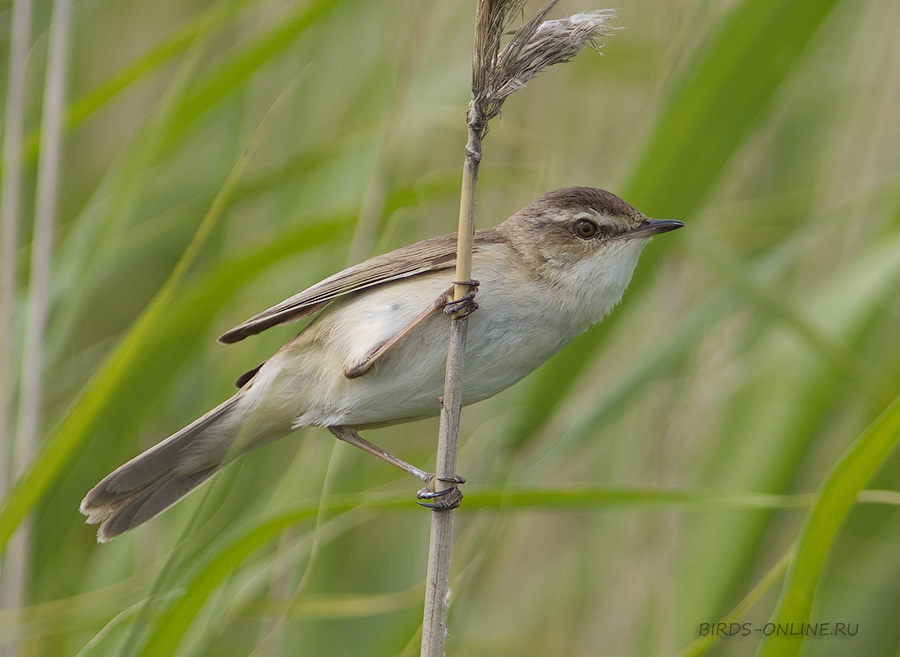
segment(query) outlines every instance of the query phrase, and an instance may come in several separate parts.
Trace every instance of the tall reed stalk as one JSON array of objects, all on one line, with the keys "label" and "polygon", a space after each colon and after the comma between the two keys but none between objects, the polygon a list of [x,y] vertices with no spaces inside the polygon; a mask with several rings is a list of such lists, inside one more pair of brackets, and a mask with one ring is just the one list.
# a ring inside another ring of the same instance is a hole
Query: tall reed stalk
[{"label": "tall reed stalk", "polygon": [[[472,99],[467,110],[468,133],[461,187],[454,297],[457,301],[476,289],[472,283],[472,242],[475,229],[478,173],[482,155],[482,145],[490,120],[499,114],[506,98],[524,85],[546,66],[568,61],[587,45],[598,47],[598,39],[610,31],[605,24],[611,13],[579,14],[563,20],[543,20],[557,2],[552,0],[533,18],[515,32],[507,45],[501,49],[501,40],[512,20],[524,8],[525,0],[479,0],[476,11],[473,65]],[[453,509],[438,509],[432,514],[421,653],[422,657],[443,657],[446,634],[453,528]],[[437,454],[435,488],[441,491],[441,480],[451,480],[456,476],[467,326],[467,314],[457,313],[451,323],[446,373]]]},{"label": "tall reed stalk", "polygon": [[[31,0],[15,0],[12,10],[12,31],[10,43],[9,76],[4,126],[2,196],[0,208],[0,498],[5,496],[12,482],[22,469],[16,444],[9,437],[13,435],[13,420],[14,378],[16,369],[14,356],[16,295],[18,264],[17,253],[22,192],[25,91],[27,60],[31,19]],[[25,541],[12,545],[10,552],[0,560],[0,581],[5,582],[0,588],[0,609],[20,609],[24,598],[24,567]],[[11,647],[6,653],[11,654],[17,648]]]},{"label": "tall reed stalk", "polygon": [[[26,312],[15,441],[12,446],[11,471],[16,478],[31,460],[38,447],[43,396],[44,336],[50,309],[50,280],[54,228],[56,223],[57,203],[62,155],[62,132],[65,107],[66,72],[69,53],[69,30],[71,19],[71,0],[55,0],[51,21],[47,69],[45,78],[40,150]],[[24,606],[27,577],[30,567],[30,551],[31,533],[27,521],[11,543],[5,565],[5,601],[10,608],[19,610]],[[16,12],[21,15],[15,28],[23,31],[15,39],[27,39],[29,8],[19,7]],[[18,645],[14,642],[9,645],[8,655],[18,654]],[[9,222],[16,222],[18,201],[10,218]],[[20,186],[20,178],[17,173],[12,185]],[[21,142],[16,155],[21,161]],[[10,243],[4,248],[15,248],[15,243]],[[14,84],[19,85],[24,80],[16,80]],[[12,193],[18,197],[18,189]]]}]

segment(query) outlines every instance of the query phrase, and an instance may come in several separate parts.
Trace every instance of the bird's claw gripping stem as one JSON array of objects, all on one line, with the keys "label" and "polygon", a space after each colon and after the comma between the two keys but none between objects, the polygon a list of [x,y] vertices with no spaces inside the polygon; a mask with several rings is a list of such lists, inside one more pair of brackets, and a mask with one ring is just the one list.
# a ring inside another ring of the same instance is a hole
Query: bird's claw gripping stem
[{"label": "bird's claw gripping stem", "polygon": [[468,286],[469,290],[465,295],[458,299],[450,300],[444,302],[443,309],[445,313],[458,319],[466,317],[479,307],[474,300],[480,282],[476,280],[468,280],[466,281],[455,281],[453,286],[459,285]]},{"label": "bird's claw gripping stem", "polygon": [[[458,475],[453,477],[432,477],[431,485],[420,490],[417,494],[417,500],[434,500],[434,502],[426,502],[418,501],[417,503],[422,506],[437,511],[441,511],[453,509],[458,507],[464,496],[457,486],[465,483],[466,479]],[[434,490],[432,487],[435,481],[453,484],[451,487],[440,490]]]}]

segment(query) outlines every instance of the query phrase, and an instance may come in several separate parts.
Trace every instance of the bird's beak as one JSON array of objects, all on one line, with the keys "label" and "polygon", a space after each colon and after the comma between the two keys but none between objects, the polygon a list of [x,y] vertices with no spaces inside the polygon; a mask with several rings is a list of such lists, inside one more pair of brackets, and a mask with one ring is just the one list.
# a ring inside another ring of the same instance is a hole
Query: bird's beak
[{"label": "bird's beak", "polygon": [[675,230],[684,226],[683,222],[676,220],[662,220],[646,219],[632,230],[622,235],[628,239],[639,238],[649,238],[655,235]]}]

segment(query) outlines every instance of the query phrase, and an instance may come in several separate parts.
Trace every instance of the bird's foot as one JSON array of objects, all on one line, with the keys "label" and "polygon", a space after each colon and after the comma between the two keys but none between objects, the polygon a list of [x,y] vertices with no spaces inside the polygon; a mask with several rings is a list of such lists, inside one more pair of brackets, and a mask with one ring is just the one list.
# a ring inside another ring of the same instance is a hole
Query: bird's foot
[{"label": "bird's foot", "polygon": [[[457,508],[463,498],[463,493],[459,490],[458,485],[464,484],[466,480],[462,476],[446,477],[436,477],[432,475],[430,485],[418,491],[417,496],[417,500],[435,500],[432,502],[426,502],[418,501],[417,503],[424,507],[437,511],[442,511]],[[432,486],[435,480],[445,483],[454,484],[451,486],[441,490],[434,490]]]},{"label": "bird's foot", "polygon": [[443,306],[444,313],[459,319],[466,317],[478,308],[478,304],[474,301],[475,295],[480,284],[477,280],[456,281],[453,285],[464,285],[469,287],[469,291],[459,299],[451,300],[446,301]]}]

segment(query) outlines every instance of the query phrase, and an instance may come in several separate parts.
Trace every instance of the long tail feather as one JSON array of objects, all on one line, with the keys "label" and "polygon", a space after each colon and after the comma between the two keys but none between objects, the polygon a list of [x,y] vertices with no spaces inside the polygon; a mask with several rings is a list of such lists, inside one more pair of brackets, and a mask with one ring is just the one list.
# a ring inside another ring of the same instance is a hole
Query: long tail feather
[{"label": "long tail feather", "polygon": [[237,427],[232,417],[240,392],[188,426],[118,468],[94,487],[81,502],[81,512],[88,516],[87,522],[92,524],[101,523],[98,533],[98,540],[104,542],[147,521],[173,504],[193,490],[216,472],[226,457]]}]

